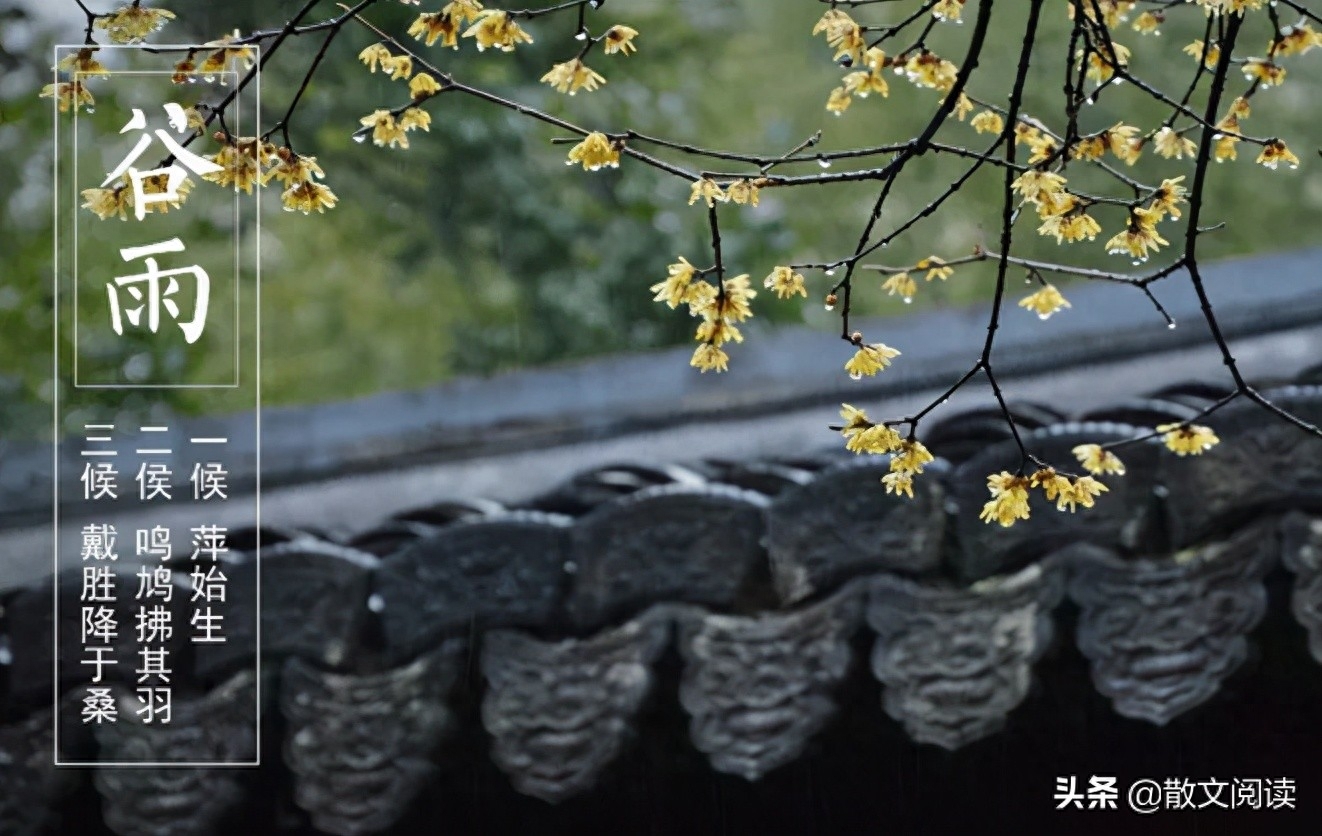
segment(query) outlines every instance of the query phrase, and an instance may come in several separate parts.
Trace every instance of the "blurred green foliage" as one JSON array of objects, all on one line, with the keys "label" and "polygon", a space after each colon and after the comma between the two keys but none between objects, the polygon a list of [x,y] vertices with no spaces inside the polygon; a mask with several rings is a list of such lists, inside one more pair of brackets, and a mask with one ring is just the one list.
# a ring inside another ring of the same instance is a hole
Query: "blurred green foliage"
[{"label": "blurred green foliage", "polygon": [[[291,123],[294,147],[317,157],[341,203],[323,217],[280,212],[277,192],[267,192],[263,233],[264,401],[269,404],[306,403],[423,386],[446,378],[689,341],[695,322],[652,301],[648,288],[678,255],[710,264],[705,211],[687,205],[688,184],[627,160],[615,171],[589,173],[563,164],[568,146],[549,143],[563,132],[472,98],[445,94],[431,103],[431,133],[414,133],[409,151],[351,142],[360,115],[404,101],[405,85],[369,73],[354,57],[374,36],[351,25],[338,37]],[[457,78],[595,129],[629,129],[708,147],[781,154],[822,128],[821,151],[903,140],[925,123],[938,96],[893,77],[890,98],[859,100],[839,119],[823,108],[842,71],[809,31],[824,6],[811,0],[610,0],[588,17],[595,32],[618,21],[641,31],[633,57],[590,55],[589,64],[609,80],[602,90],[567,98],[536,82],[548,67],[577,53],[572,13],[529,22],[536,43],[512,54],[415,47]],[[5,262],[0,294],[0,426],[13,435],[45,424],[50,394],[51,102],[37,98],[55,30],[12,9],[0,14],[4,83],[0,90],[0,231]],[[1322,181],[1317,176],[1319,56],[1288,58],[1289,83],[1255,96],[1251,132],[1282,136],[1305,160],[1300,170],[1271,172],[1253,165],[1251,150],[1212,171],[1205,222],[1228,224],[1204,241],[1208,257],[1312,244],[1322,217]],[[755,284],[778,262],[834,260],[851,253],[876,191],[876,183],[764,191],[761,207],[722,207],[726,260],[733,271],[750,273]],[[995,240],[1003,175],[988,166],[951,201],[878,256],[881,263],[903,265],[934,253],[951,259]],[[280,26],[300,4],[291,0],[235,0],[222,4],[163,4],[179,14],[159,40],[177,43],[213,39],[228,31]],[[1125,31],[1133,70],[1179,96],[1195,63],[1180,48],[1201,33],[1201,13],[1176,8],[1159,39]],[[1026,103],[1027,112],[1058,123],[1068,22],[1063,1],[1047,10]],[[940,156],[915,160],[890,198],[880,229],[885,232],[923,207],[961,172],[962,160]],[[1022,29],[1022,10],[1010,4],[999,15],[971,92],[1002,103]],[[264,69],[262,96],[267,124],[281,115],[321,40],[315,35],[290,40]],[[1035,234],[1027,219],[1016,228],[1018,255],[1114,269],[1127,261],[1103,253],[1102,242],[1122,225],[1120,210],[1100,209],[1105,238],[1066,250]],[[1110,88],[1083,116],[1085,133],[1122,120],[1148,128],[1166,113],[1147,98],[1122,86]],[[762,322],[808,321],[827,330],[839,326],[818,301],[831,280],[811,273],[809,302],[783,302],[763,293],[756,308]],[[989,294],[991,272],[981,265],[961,268],[947,283],[921,284],[916,305],[969,301]],[[904,307],[880,291],[880,278],[864,273],[854,293],[859,314],[892,314]],[[421,8],[383,1],[368,16],[400,36]],[[1192,171],[1192,166],[1145,154],[1134,173],[1150,182]],[[928,45],[960,63],[968,30],[939,26]],[[953,123],[941,136],[980,149],[987,139]],[[72,0],[51,0],[68,6],[61,35],[78,40],[81,16]],[[859,18],[884,23],[906,12],[881,5],[860,11]],[[707,164],[649,147],[658,155],[697,169]],[[187,412],[200,407],[184,392],[170,406]],[[1269,32],[1247,30],[1249,53]],[[809,162],[782,172],[819,171]],[[315,19],[338,11],[324,2]]]}]

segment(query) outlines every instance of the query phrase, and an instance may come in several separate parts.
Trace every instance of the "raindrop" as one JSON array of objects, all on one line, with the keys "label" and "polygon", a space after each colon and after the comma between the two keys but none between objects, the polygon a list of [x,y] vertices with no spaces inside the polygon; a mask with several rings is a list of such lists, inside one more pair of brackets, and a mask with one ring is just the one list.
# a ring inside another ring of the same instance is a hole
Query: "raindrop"
[{"label": "raindrop", "polygon": [[572,560],[564,562],[563,569],[568,574],[573,574],[577,573],[578,569],[577,563]]},{"label": "raindrop", "polygon": [[862,379],[862,372],[850,372],[850,378],[856,381]]},{"label": "raindrop", "polygon": [[1050,317],[1051,313],[1039,313],[1038,316],[1039,320],[1046,320]]},{"label": "raindrop", "polygon": [[589,0],[589,5],[592,9],[596,9],[600,8],[603,4],[605,0]]},{"label": "raindrop", "polygon": [[95,113],[95,108],[91,106],[89,106],[85,108],[86,113],[90,115]]},{"label": "raindrop", "polygon": [[208,83],[213,83],[215,80],[215,76],[211,75],[203,76],[203,80]]},{"label": "raindrop", "polygon": [[1113,85],[1121,85],[1125,82],[1123,78],[1116,77],[1112,79],[1110,83]]},{"label": "raindrop", "polygon": [[1177,327],[1177,323],[1173,320],[1168,323],[1167,327],[1172,330],[1176,328]]},{"label": "raindrop", "polygon": [[1291,164],[1290,163],[1289,168],[1293,170],[1298,168],[1298,164]]},{"label": "raindrop", "polygon": [[828,277],[835,275],[835,268],[829,268],[824,271],[824,275]]},{"label": "raindrop", "polygon": [[385,607],[385,602],[381,595],[377,594],[372,594],[369,598],[367,604],[369,609],[373,612],[379,613],[383,611]]},{"label": "raindrop", "polygon": [[3,641],[0,641],[0,665],[7,665],[12,664],[12,654],[7,640]]},{"label": "raindrop", "polygon": [[1090,106],[1095,104],[1097,100],[1096,93],[1089,95],[1086,99],[1086,105]]},{"label": "raindrop", "polygon": [[907,296],[903,298],[904,305],[905,304],[911,304],[912,302],[912,297]]},{"label": "raindrop", "polygon": [[366,139],[365,135],[355,133],[352,137],[353,141],[357,143],[363,143]]},{"label": "raindrop", "polygon": [[580,30],[575,34],[574,38],[579,41],[583,41],[587,39],[588,33],[584,30]]},{"label": "raindrop", "polygon": [[827,303],[824,305],[824,309],[829,312],[834,310],[835,306],[833,303]]},{"label": "raindrop", "polygon": [[827,169],[831,167],[831,162],[823,157],[819,156],[818,161],[819,166],[824,169]]},{"label": "raindrop", "polygon": [[852,67],[853,63],[852,56],[846,55],[839,60],[839,65],[844,68],[848,68]]}]

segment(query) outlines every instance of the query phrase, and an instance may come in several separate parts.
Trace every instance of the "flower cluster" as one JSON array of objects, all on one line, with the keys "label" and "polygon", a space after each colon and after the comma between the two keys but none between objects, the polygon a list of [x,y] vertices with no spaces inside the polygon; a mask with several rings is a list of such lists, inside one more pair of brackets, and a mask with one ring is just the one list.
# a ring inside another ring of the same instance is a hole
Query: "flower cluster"
[{"label": "flower cluster", "polygon": [[1168,449],[1180,456],[1193,455],[1200,455],[1219,443],[1219,439],[1209,427],[1193,424],[1179,423],[1162,425],[1156,428],[1157,432],[1163,434],[1163,441]]},{"label": "flower cluster", "polygon": [[97,16],[94,22],[94,28],[105,32],[112,42],[119,44],[140,43],[175,17],[174,13],[167,10],[144,7],[135,2],[120,7],[108,13]]},{"label": "flower cluster", "polygon": [[667,279],[651,286],[655,301],[663,302],[673,309],[686,303],[690,315],[702,319],[694,336],[699,342],[690,363],[702,372],[728,370],[728,356],[722,347],[729,342],[741,343],[744,338],[736,325],[752,317],[750,302],[756,295],[750,284],[748,274],[742,274],[715,284],[700,278],[705,271],[700,271],[681,256],[678,262],[669,265]]},{"label": "flower cluster", "polygon": [[591,132],[579,143],[572,147],[568,155],[567,165],[581,164],[584,170],[595,171],[604,167],[617,168],[619,164],[620,149],[624,143],[610,140],[605,134],[598,132]]},{"label": "flower cluster", "polygon": [[1095,497],[1108,490],[1106,486],[1091,476],[1066,476],[1049,467],[1044,467],[1027,476],[1004,471],[988,476],[987,485],[991,498],[984,506],[979,515],[980,519],[987,523],[995,522],[1004,527],[1013,526],[1017,521],[1030,519],[1030,490],[1040,489],[1047,500],[1056,504],[1056,510],[1074,512],[1078,506],[1093,508]]},{"label": "flower cluster", "polygon": [[[118,216],[122,220],[127,220],[130,209],[136,207],[135,194],[128,175],[122,175],[115,183],[107,187],[90,188],[82,190],[81,195],[85,202],[80,206],[91,211],[103,220]],[[193,187],[192,180],[186,177],[176,185],[174,199],[145,201],[143,207],[144,213],[159,212],[163,214],[182,205]],[[141,188],[144,195],[166,194],[169,189],[168,172],[144,176]]]},{"label": "flower cluster", "polygon": [[846,440],[846,449],[857,454],[891,454],[889,472],[881,480],[886,492],[913,498],[913,478],[922,473],[926,465],[934,461],[934,457],[922,443],[912,438],[904,438],[889,425],[872,423],[865,411],[843,403],[840,414],[845,424],[839,430]]}]

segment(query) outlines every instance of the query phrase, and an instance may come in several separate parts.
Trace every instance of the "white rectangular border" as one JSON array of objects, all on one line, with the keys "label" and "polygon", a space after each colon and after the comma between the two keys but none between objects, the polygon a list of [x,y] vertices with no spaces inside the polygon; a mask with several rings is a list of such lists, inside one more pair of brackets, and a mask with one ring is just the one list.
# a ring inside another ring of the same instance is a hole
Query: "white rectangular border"
[{"label": "white rectangular border", "polygon": [[[59,734],[61,701],[59,651],[59,573],[60,543],[59,528],[60,398],[59,391],[60,341],[60,303],[59,242],[60,201],[59,182],[60,114],[57,94],[52,101],[53,140],[55,145],[52,173],[53,250],[52,271],[53,292],[52,415],[52,494],[53,498],[52,605],[53,658],[52,669],[52,766],[59,768],[251,768],[262,766],[262,671],[261,460],[261,185],[254,189],[255,245],[254,284],[255,341],[254,364],[255,371],[254,428],[255,469],[254,477],[256,602],[255,611],[255,760],[239,762],[92,762],[59,760]],[[253,76],[255,88],[255,135],[261,135],[261,79],[262,61],[260,44],[252,44],[256,60]],[[52,82],[60,84],[58,65],[61,50],[84,48],[86,44],[57,44],[53,47]],[[151,44],[156,49],[193,49],[193,45]],[[137,45],[99,45],[98,49],[141,48]],[[236,270],[240,230],[236,227]],[[236,356],[242,341],[236,339]],[[236,306],[239,291],[236,286]]]}]

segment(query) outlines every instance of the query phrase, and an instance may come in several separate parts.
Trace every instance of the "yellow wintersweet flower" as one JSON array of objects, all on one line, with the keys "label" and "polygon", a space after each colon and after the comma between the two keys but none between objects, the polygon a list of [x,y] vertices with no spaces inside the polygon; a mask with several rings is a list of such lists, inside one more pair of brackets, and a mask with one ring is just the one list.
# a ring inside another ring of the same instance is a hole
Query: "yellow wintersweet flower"
[{"label": "yellow wintersweet flower", "polygon": [[94,56],[96,48],[88,47],[79,50],[75,53],[64,58],[56,65],[57,69],[79,74],[84,77],[109,77],[110,73]]},{"label": "yellow wintersweet flower", "polygon": [[1191,140],[1181,135],[1168,126],[1163,126],[1153,137],[1153,144],[1158,154],[1167,159],[1183,159],[1186,155],[1192,157],[1197,153],[1197,145]]},{"label": "yellow wintersweet flower", "polygon": [[[145,213],[159,212],[163,214],[168,212],[171,208],[179,209],[193,188],[193,181],[186,177],[175,186],[175,197],[164,200],[146,202],[143,208]],[[169,176],[168,172],[143,177],[142,190],[144,195],[158,195],[167,193],[169,189]],[[127,202],[131,207],[136,203],[131,189],[127,189]]]},{"label": "yellow wintersweet flower", "polygon": [[573,147],[568,154],[567,166],[579,163],[583,166],[584,170],[596,171],[603,167],[617,168],[619,164],[620,148],[603,133],[594,131],[588,134],[585,139]]},{"label": "yellow wintersweet flower", "polygon": [[788,266],[776,266],[773,270],[764,280],[764,287],[773,291],[781,299],[787,299],[797,294],[807,298],[804,276]]},{"label": "yellow wintersweet flower", "polygon": [[846,88],[842,86],[833,89],[830,94],[826,104],[826,108],[837,116],[841,115],[852,103],[852,98]]},{"label": "yellow wintersweet flower", "polygon": [[726,193],[728,200],[736,204],[758,206],[760,198],[759,193],[759,186],[752,181],[745,179],[741,179],[730,184],[727,188]]},{"label": "yellow wintersweet flower", "polygon": [[444,88],[427,72],[420,72],[412,78],[409,84],[410,95],[415,100],[429,97],[439,92]]},{"label": "yellow wintersweet flower", "polygon": [[[1126,19],[1128,13],[1135,4],[1134,0],[1089,0],[1081,4],[1086,19],[1097,23],[1099,10],[1102,22],[1109,28],[1113,29]],[[1069,19],[1074,20],[1074,7],[1072,3],[1068,8]]]},{"label": "yellow wintersweet flower", "polygon": [[1218,45],[1214,43],[1207,45],[1201,40],[1195,40],[1184,48],[1183,52],[1197,60],[1201,58],[1206,69],[1215,69],[1219,61],[1220,53]]},{"label": "yellow wintersweet flower", "polygon": [[1039,228],[1039,234],[1055,236],[1058,244],[1066,242],[1074,242],[1086,239],[1092,241],[1101,230],[1100,225],[1082,209],[1073,214],[1065,215],[1054,215],[1046,219]]},{"label": "yellow wintersweet flower", "polygon": [[409,107],[402,112],[398,120],[398,125],[402,130],[407,131],[417,128],[421,128],[426,131],[430,131],[431,118],[430,114],[426,111],[416,107]]},{"label": "yellow wintersweet flower", "polygon": [[1053,172],[1030,169],[1019,176],[1012,184],[1012,189],[1021,195],[1024,200],[1036,204],[1053,203],[1055,198],[1064,193],[1066,178]]},{"label": "yellow wintersweet flower", "polygon": [[1156,220],[1160,220],[1164,214],[1169,214],[1174,219],[1179,219],[1182,214],[1178,204],[1184,201],[1187,191],[1180,183],[1186,178],[1182,175],[1178,177],[1165,179],[1157,189],[1148,208],[1157,213]]},{"label": "yellow wintersweet flower", "polygon": [[949,91],[953,86],[958,74],[958,67],[950,61],[946,60],[927,50],[923,50],[917,54],[910,57],[903,67],[909,81],[919,86],[930,88],[943,92]]},{"label": "yellow wintersweet flower", "polygon": [[1129,220],[1127,228],[1110,239],[1105,246],[1109,254],[1127,253],[1133,258],[1141,261],[1147,259],[1149,250],[1155,252],[1162,246],[1169,244],[1156,230],[1156,223],[1162,218],[1162,213],[1154,209],[1146,209],[1139,207],[1130,208]]},{"label": "yellow wintersweet flower", "polygon": [[67,112],[80,106],[84,106],[90,109],[95,105],[95,100],[92,94],[81,81],[76,80],[71,82],[63,82],[56,84],[46,84],[41,91],[38,97],[50,97],[55,99],[59,112]]},{"label": "yellow wintersweet flower", "polygon": [[509,16],[508,12],[501,10],[483,10],[478,13],[477,22],[464,32],[463,37],[474,37],[479,51],[494,47],[506,52],[512,52],[518,43],[533,43],[532,37]]},{"label": "yellow wintersweet flower", "polygon": [[1106,486],[1090,476],[1081,476],[1074,479],[1068,498],[1062,495],[1058,500],[1058,509],[1074,512],[1076,503],[1086,508],[1092,508],[1094,504],[1094,498],[1109,490]]},{"label": "yellow wintersweet flower", "polygon": [[225,186],[233,185],[238,189],[251,194],[253,186],[259,182],[260,168],[269,158],[278,156],[273,145],[261,142],[257,137],[228,137],[218,131],[213,138],[223,145],[216,154],[204,157],[221,167],[221,171],[202,174],[203,179]]},{"label": "yellow wintersweet flower", "polygon": [[[1105,43],[1088,53],[1088,64],[1087,77],[1101,84],[1108,82],[1114,77],[1116,68],[1113,64]],[[1127,68],[1129,62],[1130,50],[1122,44],[1112,41],[1110,46],[1114,48],[1114,57],[1120,69]],[[1082,57],[1083,50],[1079,50],[1078,57]]]},{"label": "yellow wintersweet flower", "polygon": [[872,425],[847,435],[846,449],[857,454],[885,454],[900,448],[903,444],[903,440],[897,431],[892,428],[882,424]]},{"label": "yellow wintersweet flower", "polygon": [[836,48],[834,59],[839,60],[847,55],[852,63],[861,62],[866,45],[861,28],[842,10],[833,8],[827,10],[814,26],[811,35],[823,33],[829,46]]},{"label": "yellow wintersweet flower", "polygon": [[1141,34],[1160,35],[1160,26],[1165,20],[1164,15],[1160,12],[1147,11],[1142,13],[1137,17],[1132,25],[1133,29]]},{"label": "yellow wintersweet flower", "polygon": [[334,208],[337,203],[338,199],[331,189],[323,184],[309,180],[289,186],[281,195],[284,210],[289,211],[299,211],[306,215],[314,210],[322,214],[326,208]]},{"label": "yellow wintersweet flower", "polygon": [[1074,146],[1071,153],[1075,159],[1086,161],[1093,161],[1102,157],[1108,147],[1106,132],[1104,131],[1095,135],[1081,138]]},{"label": "yellow wintersweet flower", "polygon": [[132,191],[122,182],[110,188],[91,188],[82,190],[81,194],[86,202],[82,204],[82,208],[88,209],[104,220],[117,215],[123,220],[127,220],[127,210],[132,207]]},{"label": "yellow wintersweet flower", "polygon": [[412,73],[412,58],[407,53],[380,59],[379,63],[383,73],[389,73],[391,80],[407,79]]},{"label": "yellow wintersweet flower", "polygon": [[1048,501],[1056,502],[1058,510],[1065,510],[1066,503],[1072,500],[1072,483],[1068,477],[1058,474],[1053,468],[1047,467],[1034,472],[1029,479],[1030,487],[1042,489]]},{"label": "yellow wintersweet flower", "polygon": [[730,198],[712,178],[703,177],[693,183],[688,204],[692,205],[702,198],[710,209],[716,201],[725,202]]},{"label": "yellow wintersweet flower", "polygon": [[946,265],[945,261],[936,255],[932,255],[919,261],[915,266],[917,270],[927,270],[925,277],[925,281],[929,282],[935,279],[946,280],[954,273],[954,269]]},{"label": "yellow wintersweet flower", "polygon": [[865,410],[860,409],[846,403],[842,403],[840,413],[841,417],[845,423],[841,428],[842,434],[849,436],[851,431],[865,429],[872,425]]},{"label": "yellow wintersweet flower", "polygon": [[591,92],[607,82],[605,78],[588,67],[580,59],[576,58],[569,61],[554,65],[540,80],[552,86],[559,92],[574,95],[581,89]]},{"label": "yellow wintersweet flower", "polygon": [[889,96],[889,84],[880,70],[862,70],[847,74],[843,79],[843,88],[838,88],[848,95],[855,95],[865,99],[870,93],[875,92],[884,98]]},{"label": "yellow wintersweet flower", "polygon": [[728,342],[743,343],[743,336],[735,325],[723,318],[704,320],[697,328],[695,337],[698,341],[708,343],[718,347]]},{"label": "yellow wintersweet flower", "polygon": [[286,147],[280,147],[275,150],[276,162],[261,176],[261,181],[264,186],[273,179],[278,179],[287,188],[306,181],[324,177],[324,172],[317,162],[315,157],[300,156]]},{"label": "yellow wintersweet flower", "polygon": [[478,20],[483,9],[483,5],[477,0],[453,0],[441,9],[442,14],[448,15],[460,24]]},{"label": "yellow wintersweet flower", "polygon": [[424,40],[427,46],[432,46],[439,38],[442,42],[442,46],[458,49],[458,41],[459,29],[462,21],[451,15],[444,12],[422,13],[410,26],[406,33],[420,40]]},{"label": "yellow wintersweet flower", "polygon": [[197,68],[195,64],[191,59],[186,57],[175,64],[173,74],[170,80],[175,84],[186,84],[197,72]]},{"label": "yellow wintersweet flower", "polygon": [[94,28],[104,30],[112,42],[120,44],[136,43],[143,40],[175,17],[174,13],[164,9],[157,9],[144,7],[135,2],[98,17],[94,21]]},{"label": "yellow wintersweet flower", "polygon": [[681,304],[688,301],[687,296],[696,268],[681,256],[678,262],[668,266],[668,274],[667,279],[650,287],[649,290],[656,294],[653,301],[663,301],[673,310]]},{"label": "yellow wintersweet flower", "polygon": [[708,371],[723,372],[728,370],[728,355],[720,348],[709,343],[703,343],[696,348],[689,364],[704,373]]},{"label": "yellow wintersweet flower", "polygon": [[630,27],[617,24],[610,28],[603,37],[603,49],[606,55],[617,53],[627,56],[632,52],[636,52],[637,48],[633,43],[633,39],[639,35],[638,31]]},{"label": "yellow wintersweet flower", "polygon": [[917,288],[915,280],[906,272],[900,272],[889,277],[882,285],[882,289],[887,291],[889,295],[900,295],[906,303],[911,302]]},{"label": "yellow wintersweet flower", "polygon": [[1036,164],[1048,161],[1055,155],[1057,148],[1055,139],[1045,134],[1037,134],[1029,143],[1030,154],[1027,160],[1028,164]]},{"label": "yellow wintersweet flower", "polygon": [[939,0],[932,9],[933,16],[940,20],[948,22],[956,22],[960,21],[961,13],[965,0]]},{"label": "yellow wintersweet flower", "polygon": [[1045,320],[1060,309],[1072,307],[1054,285],[1048,284],[1040,290],[1019,301],[1019,306],[1036,313],[1040,319]]},{"label": "yellow wintersweet flower", "polygon": [[988,523],[994,521],[1005,527],[1012,526],[1018,519],[1028,519],[1030,515],[1028,500],[1029,478],[1003,471],[988,477],[988,488],[993,498],[986,503],[980,513],[979,518]]},{"label": "yellow wintersweet flower", "polygon": [[983,110],[972,118],[969,124],[978,133],[1000,134],[1004,128],[1004,121],[1000,115],[990,110]]},{"label": "yellow wintersweet flower", "polygon": [[887,494],[893,493],[897,496],[902,494],[914,499],[912,482],[913,478],[912,474],[901,472],[892,472],[883,476],[881,480]]},{"label": "yellow wintersweet flower", "polygon": [[1315,32],[1305,20],[1282,29],[1279,37],[1273,40],[1269,47],[1269,54],[1273,56],[1287,56],[1303,54],[1315,47],[1322,46],[1322,33]]},{"label": "yellow wintersweet flower", "polygon": [[[1213,135],[1214,144],[1213,157],[1216,162],[1222,162],[1226,160],[1235,160],[1237,156],[1237,144],[1240,140],[1238,136],[1234,136],[1229,133],[1218,133]],[[1217,126],[1220,130],[1238,133],[1239,129],[1238,117],[1231,114],[1220,121]]]},{"label": "yellow wintersweet flower", "polygon": [[742,274],[722,281],[722,292],[716,300],[712,315],[732,321],[741,322],[753,316],[749,302],[758,295],[752,288],[748,274]]},{"label": "yellow wintersweet flower", "polygon": [[393,57],[388,48],[383,43],[374,43],[361,51],[358,55],[358,59],[366,65],[371,72],[375,73],[379,65],[383,66],[382,62],[387,61]]},{"label": "yellow wintersweet flower", "polygon": [[1286,146],[1284,142],[1277,139],[1272,139],[1265,144],[1262,151],[1257,158],[1256,162],[1274,170],[1280,162],[1285,162],[1292,168],[1297,168],[1299,160]]},{"label": "yellow wintersweet flower", "polygon": [[904,442],[897,431],[885,425],[872,423],[865,412],[848,404],[842,404],[841,415],[845,422],[839,431],[846,439],[846,449],[855,453],[884,454],[899,449]]},{"label": "yellow wintersweet flower", "polygon": [[925,465],[934,461],[934,457],[922,443],[914,439],[904,439],[890,461],[890,468],[891,472],[913,475],[921,474]]},{"label": "yellow wintersweet flower", "polygon": [[1277,86],[1281,84],[1286,76],[1286,69],[1266,59],[1254,58],[1247,58],[1241,68],[1243,73],[1247,79],[1258,82],[1266,86]]},{"label": "yellow wintersweet flower", "polygon": [[1157,432],[1163,433],[1163,440],[1168,449],[1181,456],[1201,454],[1219,443],[1219,439],[1211,429],[1205,426],[1190,424],[1167,424],[1156,427]]},{"label": "yellow wintersweet flower", "polygon": [[397,145],[403,149],[407,149],[409,145],[405,129],[398,124],[392,112],[387,109],[378,109],[371,114],[360,119],[360,124],[373,129],[373,141],[375,145],[393,147]]},{"label": "yellow wintersweet flower", "polygon": [[1141,152],[1142,142],[1136,136],[1138,131],[1136,127],[1119,123],[1104,132],[1111,153],[1129,165],[1133,165],[1137,160]]},{"label": "yellow wintersweet flower", "polygon": [[952,110],[952,114],[960,121],[964,121],[967,115],[974,109],[974,105],[971,99],[965,94],[961,92]]},{"label": "yellow wintersweet flower", "polygon": [[854,355],[845,365],[845,369],[853,379],[857,380],[864,376],[874,376],[880,371],[888,367],[892,358],[900,355],[899,351],[881,343],[860,345]]},{"label": "yellow wintersweet flower", "polygon": [[1098,444],[1084,444],[1073,447],[1072,452],[1084,468],[1090,473],[1096,475],[1112,474],[1119,475],[1124,475],[1126,471],[1123,462],[1112,452],[1103,448]]}]

